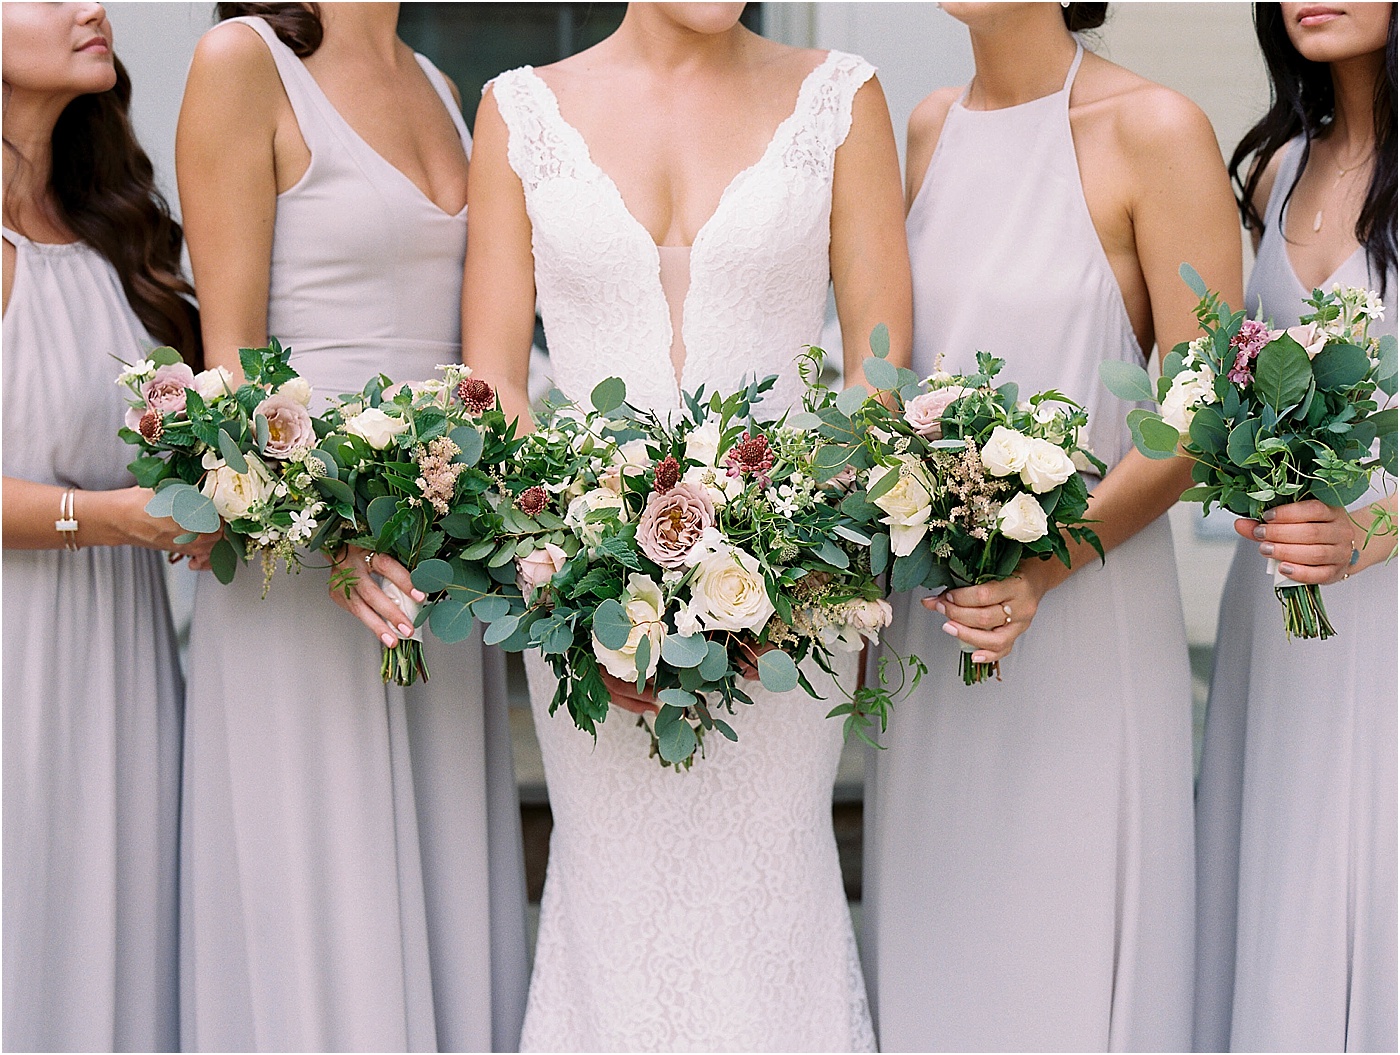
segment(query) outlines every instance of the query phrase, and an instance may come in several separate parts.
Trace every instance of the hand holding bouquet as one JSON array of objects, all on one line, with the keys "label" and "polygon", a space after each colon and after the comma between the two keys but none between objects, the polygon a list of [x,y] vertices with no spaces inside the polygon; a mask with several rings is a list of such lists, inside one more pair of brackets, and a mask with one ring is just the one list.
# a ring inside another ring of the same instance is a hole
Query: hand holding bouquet
[{"label": "hand holding bouquet", "polygon": [[196,375],[173,348],[157,348],[143,361],[127,366],[116,381],[132,393],[121,437],[143,451],[129,466],[139,484],[157,491],[145,508],[153,516],[170,517],[189,533],[176,541],[191,541],[195,535],[224,531],[210,553],[210,567],[221,582],[231,582],[239,564],[256,551],[262,557],[265,592],[279,560],[290,569],[299,565],[297,546],[308,544],[324,521],[325,500],[319,483],[326,473],[323,453],[316,450],[318,431],[326,427],[307,411],[312,389],[289,365],[290,352],[273,339],[267,348],[239,350],[246,383],[235,387],[228,371],[218,366]]},{"label": "hand holding bouquet", "polygon": [[[1088,422],[1085,411],[1062,394],[1049,390],[1021,402],[1016,384],[993,385],[1004,362],[979,351],[977,374],[955,375],[940,372],[921,382],[909,369],[897,370],[885,360],[887,342],[873,339],[874,358],[866,361],[866,377],[878,394],[867,398],[861,393],[824,415],[824,425],[833,437],[845,435],[851,464],[866,473],[866,488],[857,516],[864,531],[883,524],[889,533],[888,551],[881,545],[872,551],[872,569],[881,573],[892,555],[890,589],[899,592],[921,586],[935,591],[1009,579],[1025,559],[1055,557],[1070,566],[1066,535],[1102,550],[1086,519],[1088,492],[1076,465],[1104,470],[1102,464],[1078,445],[1078,431]],[[959,671],[968,686],[999,674],[998,663],[972,663],[970,648],[964,646]]]},{"label": "hand holding bouquet", "polygon": [[[1193,460],[1194,485],[1182,500],[1201,502],[1207,513],[1214,503],[1256,521],[1270,508],[1311,498],[1342,508],[1365,495],[1373,471],[1396,474],[1396,409],[1388,404],[1396,391],[1397,361],[1395,337],[1371,338],[1368,325],[1383,314],[1378,296],[1363,289],[1315,290],[1298,325],[1279,330],[1234,311],[1207,288],[1193,268],[1182,265],[1182,277],[1200,298],[1196,313],[1204,334],[1164,357],[1162,376],[1154,386],[1143,370],[1124,364],[1103,364],[1103,382],[1120,398],[1157,403],[1161,411],[1134,410],[1127,416],[1136,447],[1147,457],[1161,459],[1181,454]],[[1294,583],[1275,571],[1275,591],[1283,607],[1286,632],[1292,636],[1326,639],[1333,634],[1318,585]]]}]

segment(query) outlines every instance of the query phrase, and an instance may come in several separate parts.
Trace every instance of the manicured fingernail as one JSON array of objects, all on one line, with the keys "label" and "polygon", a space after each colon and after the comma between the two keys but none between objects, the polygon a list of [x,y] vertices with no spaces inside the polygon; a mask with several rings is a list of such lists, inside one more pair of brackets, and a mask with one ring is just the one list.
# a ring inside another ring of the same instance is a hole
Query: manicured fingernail
[{"label": "manicured fingernail", "polygon": [[951,622],[946,622],[942,627],[943,631],[951,636],[957,637],[958,629],[955,624]]},{"label": "manicured fingernail", "polygon": [[939,613],[946,613],[946,607],[943,601],[940,598],[939,600],[935,600],[934,607]]},{"label": "manicured fingernail", "polygon": [[1253,530],[1253,536],[1257,539],[1263,540],[1266,536],[1266,530],[1265,526],[1261,524]]},{"label": "manicured fingernail", "polygon": [[931,611],[936,609],[937,603],[936,599],[929,597],[931,598],[924,598],[921,602],[926,609]]},{"label": "manicured fingernail", "polygon": [[1260,554],[1267,557],[1272,556],[1274,552],[1274,545],[1266,542],[1259,547]]},{"label": "manicured fingernail", "polygon": [[396,642],[396,638],[387,632],[381,635],[381,640],[386,647],[393,647]]},{"label": "manicured fingernail", "polygon": [[403,636],[410,636],[413,632],[413,627],[407,623],[399,623],[398,628]]},{"label": "manicured fingernail", "polygon": [[1277,512],[1274,508],[1263,511],[1262,518],[1265,522],[1270,522],[1275,519]]},{"label": "manicured fingernail", "polygon": [[415,588],[411,591],[411,595],[414,600],[421,602],[426,599],[426,594],[422,591]]},{"label": "manicured fingernail", "polygon": [[1279,564],[1279,571],[1283,574],[1292,577],[1296,570],[1292,565],[1284,563]]},{"label": "manicured fingernail", "polygon": [[972,662],[982,664],[990,662],[990,658],[985,653],[977,652],[971,656]]}]

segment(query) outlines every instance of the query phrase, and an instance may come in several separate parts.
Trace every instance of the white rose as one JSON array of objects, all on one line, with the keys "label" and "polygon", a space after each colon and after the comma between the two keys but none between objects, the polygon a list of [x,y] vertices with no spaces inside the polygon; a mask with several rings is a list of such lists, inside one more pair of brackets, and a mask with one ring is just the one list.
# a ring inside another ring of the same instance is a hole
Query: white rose
[{"label": "white rose", "polygon": [[775,610],[768,596],[760,566],[757,559],[736,547],[713,553],[699,563],[691,585],[690,609],[707,630],[758,631],[768,622]]},{"label": "white rose", "polygon": [[1063,449],[1048,441],[1034,438],[1029,441],[1029,448],[1025,462],[1020,474],[1021,480],[1037,494],[1045,493],[1065,482],[1076,470],[1073,462]]},{"label": "white rose", "polygon": [[585,545],[594,546],[601,540],[607,521],[587,521],[588,514],[599,509],[617,509],[620,520],[626,520],[626,508],[622,496],[602,486],[583,493],[571,501],[566,512],[565,523]]},{"label": "white rose", "polygon": [[607,672],[624,681],[635,682],[637,678],[636,649],[644,636],[651,640],[650,659],[646,673],[648,679],[654,674],[660,659],[661,643],[666,631],[662,618],[665,606],[662,588],[649,577],[634,573],[629,575],[627,591],[621,600],[632,626],[626,643],[619,649],[607,649],[593,636],[594,654]]},{"label": "white rose", "polygon": [[563,549],[551,543],[546,543],[523,557],[516,557],[517,584],[526,598],[534,590],[549,582],[556,573],[562,569],[567,560],[567,555]]},{"label": "white rose", "polygon": [[889,490],[871,501],[888,515],[881,521],[890,527],[891,549],[895,556],[908,556],[927,532],[934,484],[919,460],[907,455],[895,466],[878,466],[871,470],[868,486],[872,489],[890,473],[901,474],[901,479]]},{"label": "white rose", "polygon": [[652,462],[643,439],[634,439],[620,446],[614,453],[608,466],[600,476],[599,483],[608,490],[616,494],[622,494],[622,478],[624,473],[630,477],[640,476]]},{"label": "white rose", "polygon": [[1015,430],[1002,426],[996,426],[979,454],[983,465],[993,476],[1002,477],[1018,473],[1023,469],[1030,449],[1030,438]]},{"label": "white rose", "polygon": [[216,366],[196,374],[193,379],[192,387],[206,402],[233,393],[234,387],[232,375],[227,369],[221,366]]},{"label": "white rose", "polygon": [[1026,492],[1020,492],[998,510],[996,521],[998,530],[1007,537],[1023,542],[1031,542],[1047,534],[1048,526],[1046,514],[1038,502]]},{"label": "white rose", "polygon": [[1216,401],[1213,385],[1214,375],[1208,366],[1203,365],[1196,371],[1181,371],[1175,377],[1161,405],[1160,412],[1164,421],[1175,428],[1183,436],[1188,433],[1196,407]]},{"label": "white rose", "polygon": [[383,450],[390,444],[394,436],[401,434],[409,429],[410,423],[405,419],[389,415],[379,408],[370,407],[363,410],[344,423],[345,431],[363,439],[377,450]]},{"label": "white rose", "polygon": [[725,470],[709,466],[691,466],[682,477],[682,482],[700,487],[705,490],[713,503],[719,508],[743,492],[742,478],[729,476]]},{"label": "white rose", "polygon": [[712,421],[705,421],[687,436],[685,450],[685,459],[698,463],[703,466],[715,466],[717,459],[718,445],[721,439],[718,424]]},{"label": "white rose", "polygon": [[310,405],[312,390],[310,383],[304,377],[294,377],[277,388],[277,394],[287,396],[295,400],[305,407]]},{"label": "white rose", "polygon": [[238,473],[222,461],[205,476],[201,492],[211,498],[220,517],[227,522],[246,516],[251,509],[268,501],[273,495],[276,488],[276,482],[259,460],[251,455],[247,455],[248,473]]}]

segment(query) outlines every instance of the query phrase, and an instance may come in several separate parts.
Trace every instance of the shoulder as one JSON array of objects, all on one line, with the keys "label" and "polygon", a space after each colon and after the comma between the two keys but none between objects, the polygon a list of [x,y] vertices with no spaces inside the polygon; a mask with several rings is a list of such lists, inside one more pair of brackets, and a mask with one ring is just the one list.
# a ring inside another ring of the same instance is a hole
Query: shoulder
[{"label": "shoulder", "polygon": [[269,77],[277,79],[276,63],[267,44],[255,29],[245,23],[235,22],[224,22],[213,27],[202,36],[195,49],[191,69],[222,78],[235,78],[245,83]]},{"label": "shoulder", "polygon": [[947,87],[936,90],[919,103],[911,114],[908,124],[908,143],[910,153],[919,150],[931,151],[937,142],[948,115],[963,93],[963,87]]},{"label": "shoulder", "polygon": [[1071,107],[1077,116],[1100,123],[1126,156],[1143,165],[1155,165],[1165,157],[1179,158],[1184,151],[1204,151],[1219,159],[1219,146],[1209,119],[1199,106],[1183,94],[1140,76],[1090,53],[1086,57],[1072,94]]}]

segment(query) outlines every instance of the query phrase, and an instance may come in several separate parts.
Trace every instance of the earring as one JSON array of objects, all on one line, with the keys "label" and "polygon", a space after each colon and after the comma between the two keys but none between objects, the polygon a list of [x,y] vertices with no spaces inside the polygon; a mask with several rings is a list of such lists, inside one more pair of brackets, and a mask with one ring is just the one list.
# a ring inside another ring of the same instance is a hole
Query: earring
[{"label": "earring", "polygon": [[1060,0],[1060,6],[1064,9],[1068,9],[1071,5],[1069,0]]}]

